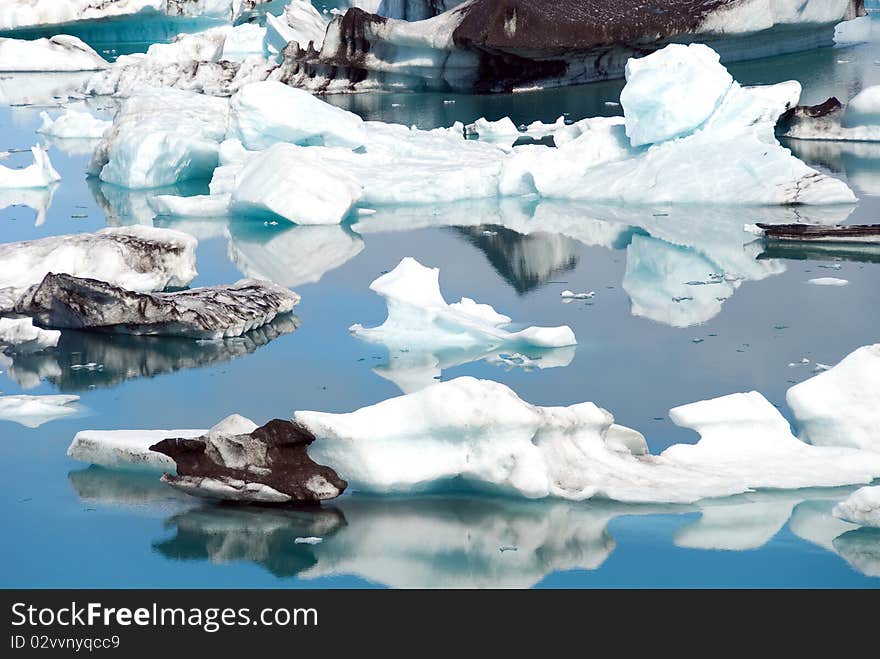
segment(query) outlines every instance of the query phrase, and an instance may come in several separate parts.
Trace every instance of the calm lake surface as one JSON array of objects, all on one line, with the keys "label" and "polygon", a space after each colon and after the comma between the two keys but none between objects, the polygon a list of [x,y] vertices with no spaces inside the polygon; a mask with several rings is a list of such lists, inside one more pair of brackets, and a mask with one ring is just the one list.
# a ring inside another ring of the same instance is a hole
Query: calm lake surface
[{"label": "calm lake surface", "polygon": [[[854,488],[758,493],[691,506],[628,506],[606,502],[537,502],[453,493],[406,499],[346,495],[318,510],[286,511],[208,505],[172,491],[153,475],[106,470],[70,461],[64,452],[76,432],[83,429],[205,428],[234,411],[261,422],[300,410],[349,411],[402,393],[414,364],[349,335],[350,324],[378,325],[386,317],[383,300],[368,290],[369,282],[408,255],[439,269],[446,299],[471,296],[526,324],[570,325],[578,338],[577,350],[538,356],[540,368],[525,369],[510,355],[466,363],[456,355],[433,355],[442,380],[465,375],[499,380],[536,405],[564,405],[590,400],[614,413],[617,422],[642,431],[654,452],[697,436],[670,423],[666,412],[677,405],[740,391],[759,390],[787,416],[786,388],[811,376],[815,363],[834,364],[853,349],[880,340],[880,264],[769,257],[741,231],[744,224],[769,219],[818,219],[865,223],[880,222],[880,144],[792,143],[788,146],[811,165],[846,179],[860,197],[858,206],[817,210],[674,207],[627,209],[553,203],[492,202],[388,209],[344,227],[269,226],[248,220],[155,221],[185,231],[199,237],[197,286],[233,282],[244,276],[268,277],[301,293],[297,329],[289,323],[267,344],[252,338],[209,345],[175,340],[65,333],[57,351],[0,362],[1,394],[78,394],[80,414],[32,428],[0,420],[0,504],[6,536],[0,548],[0,585],[14,587],[639,587],[879,587],[880,531],[855,528],[830,516],[831,507]],[[51,143],[50,156],[63,181],[51,192],[19,196],[0,191],[1,242],[96,230],[109,225],[154,223],[147,196],[85,179],[92,143]],[[616,114],[621,81],[517,95],[371,94],[327,99],[364,117],[430,128],[508,115],[516,122]],[[880,83],[880,47],[876,42],[730,66],[744,85],[800,80],[805,103],[850,98],[864,87]],[[0,83],[0,150],[26,149],[42,139],[34,133],[53,96],[69,80],[44,76],[4,76]],[[808,285],[807,280],[830,275],[850,281],[843,288]],[[564,289],[597,292],[590,301],[561,302]],[[733,273],[741,281],[695,285],[714,273]],[[90,109],[109,112],[109,100],[88,99]],[[30,153],[12,153],[5,164],[26,164]],[[206,181],[184,186],[183,194],[204,193]],[[295,544],[303,535],[324,537],[319,545]]]}]

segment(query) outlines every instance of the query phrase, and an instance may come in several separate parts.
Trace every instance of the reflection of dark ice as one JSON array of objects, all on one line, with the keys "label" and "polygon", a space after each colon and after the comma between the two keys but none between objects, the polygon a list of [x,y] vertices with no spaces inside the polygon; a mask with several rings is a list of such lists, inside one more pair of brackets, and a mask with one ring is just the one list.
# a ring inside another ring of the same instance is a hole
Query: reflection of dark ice
[{"label": "reflection of dark ice", "polygon": [[14,355],[8,369],[8,375],[26,389],[38,386],[43,379],[48,380],[61,391],[79,391],[94,387],[111,387],[130,379],[154,376],[186,369],[203,367],[250,354],[278,337],[294,332],[300,323],[295,316],[287,314],[262,327],[235,338],[207,341],[195,341],[170,337],[135,336],[71,331],[62,332],[57,348],[48,352]]},{"label": "reflection of dark ice", "polygon": [[847,561],[857,571],[868,576],[880,577],[880,529],[863,527],[843,534],[833,541],[834,550]]}]

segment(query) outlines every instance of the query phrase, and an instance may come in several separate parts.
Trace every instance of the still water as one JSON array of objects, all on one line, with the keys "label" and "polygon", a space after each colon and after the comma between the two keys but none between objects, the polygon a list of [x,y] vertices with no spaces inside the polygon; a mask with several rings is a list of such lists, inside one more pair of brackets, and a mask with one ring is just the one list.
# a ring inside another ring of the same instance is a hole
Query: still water
[{"label": "still water", "polygon": [[[703,587],[875,587],[880,585],[880,531],[859,530],[830,516],[830,509],[853,489],[756,493],[687,507],[628,506],[606,502],[540,502],[451,494],[405,499],[348,495],[315,510],[271,510],[208,505],[169,490],[152,475],[111,471],[72,462],[64,452],[76,432],[83,429],[207,427],[234,411],[261,422],[299,410],[348,411],[401,393],[420,364],[349,336],[350,324],[381,324],[386,307],[367,285],[408,255],[439,269],[446,299],[471,296],[526,324],[570,324],[580,342],[575,351],[538,356],[540,368],[526,368],[507,356],[425,355],[443,380],[466,375],[502,381],[531,403],[557,406],[590,400],[611,411],[619,422],[644,432],[654,452],[697,436],[672,424],[665,415],[671,406],[756,388],[785,413],[785,389],[813,375],[814,363],[833,364],[855,348],[878,341],[880,265],[872,262],[769,258],[759,243],[743,241],[742,225],[766,219],[876,222],[880,205],[880,145],[791,143],[790,148],[812,165],[846,179],[860,197],[855,209],[601,208],[577,204],[498,202],[388,209],[344,227],[269,226],[248,220],[155,221],[199,237],[197,285],[228,283],[247,275],[270,278],[302,294],[296,322],[279,323],[274,332],[218,343],[66,333],[57,351],[4,361],[0,367],[2,394],[74,393],[81,397],[78,415],[30,428],[0,420],[0,496],[6,540],[0,546],[0,585],[27,587],[506,587]],[[131,192],[85,179],[90,143],[49,143],[62,182],[48,193],[0,194],[0,239],[4,242],[154,221],[145,192]],[[373,94],[328,99],[365,117],[428,128],[508,115],[518,122],[615,114],[620,82],[501,96]],[[865,86],[880,83],[880,46],[869,44],[733,65],[734,76],[747,85],[797,79],[804,84],[803,102],[820,102],[832,94],[846,100]],[[0,79],[0,150],[27,149],[38,140],[39,113],[68,81],[50,75]],[[559,295],[565,289],[596,292],[594,299],[563,304]],[[742,278],[734,283],[686,284],[723,271]],[[846,279],[845,287],[812,286],[806,280],[827,275]],[[110,101],[89,99],[92,111],[110,112]],[[205,192],[205,181],[182,188],[183,195]],[[303,535],[324,537],[319,545],[295,544]],[[30,156],[13,152],[6,164],[24,164]]]}]

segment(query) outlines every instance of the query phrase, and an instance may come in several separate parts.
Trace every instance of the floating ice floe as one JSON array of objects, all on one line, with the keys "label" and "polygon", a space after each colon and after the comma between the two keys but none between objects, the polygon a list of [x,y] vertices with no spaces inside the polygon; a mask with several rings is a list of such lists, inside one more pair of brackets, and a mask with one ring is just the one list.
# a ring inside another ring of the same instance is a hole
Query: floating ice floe
[{"label": "floating ice floe", "polygon": [[288,84],[329,92],[367,91],[377,89],[484,92],[521,90],[582,83],[621,77],[626,60],[674,42],[710,42],[730,61],[748,60],[833,45],[837,23],[865,14],[862,0],[754,1],[724,0],[687,2],[668,0],[646,4],[588,4],[575,0],[550,0],[527,2],[520,0],[473,0],[469,2],[405,0],[352,8],[331,22],[321,50],[301,48],[288,51],[282,64]]},{"label": "floating ice floe", "polygon": [[57,346],[61,332],[54,330],[47,330],[33,326],[31,318],[8,318],[0,317],[0,352],[35,352]]},{"label": "floating ice floe", "polygon": [[817,446],[835,446],[852,447],[880,452],[880,343],[857,349],[832,368],[790,388],[786,395],[786,400],[794,415],[801,439]]},{"label": "floating ice floe", "polygon": [[196,439],[207,435],[218,434],[236,435],[249,433],[256,429],[257,425],[247,418],[234,414],[224,419],[210,429],[156,430],[113,430],[109,431],[85,430],[77,433],[67,451],[67,455],[74,460],[110,468],[141,468],[162,471],[170,471],[175,469],[174,460],[164,454],[150,450],[151,446],[167,439]]},{"label": "floating ice floe", "polygon": [[0,190],[9,188],[28,189],[45,188],[60,180],[60,176],[51,163],[47,152],[38,146],[33,146],[31,150],[35,162],[24,169],[13,169],[0,165]]},{"label": "floating ice floe", "polygon": [[46,111],[40,113],[42,123],[37,132],[50,137],[66,139],[101,139],[114,123],[111,121],[98,119],[89,113],[68,109],[62,114],[53,120]]},{"label": "floating ice floe", "polygon": [[71,72],[100,70],[108,67],[109,63],[81,40],[72,36],[60,34],[47,39],[23,40],[0,37],[0,72]]},{"label": "floating ice floe", "polygon": [[125,101],[112,126],[96,149],[89,164],[88,173],[106,182],[133,189],[158,187],[196,178],[209,178],[219,162],[219,144],[225,136],[228,103],[224,100],[200,94],[170,89],[147,90]]},{"label": "floating ice floe", "polygon": [[360,338],[398,348],[435,350],[445,348],[469,349],[479,346],[488,353],[503,347],[559,348],[577,344],[574,334],[568,326],[552,327],[531,327],[517,331],[510,331],[503,328],[512,322],[510,318],[498,313],[490,305],[480,304],[469,298],[450,304],[445,301],[439,288],[439,268],[426,268],[408,256],[392,271],[376,279],[369,287],[385,299],[388,309],[388,317],[380,327],[366,329],[361,325],[353,325],[349,330]]},{"label": "floating ice floe", "polygon": [[565,290],[559,295],[565,300],[583,300],[592,299],[595,295],[595,291],[585,292],[574,292],[570,290]]},{"label": "floating ice floe", "polygon": [[339,496],[348,485],[332,468],[315,463],[306,450],[315,438],[292,422],[277,419],[247,433],[213,432],[197,439],[165,439],[152,446],[150,450],[170,456],[176,463],[177,475],[163,474],[162,480],[175,488],[196,496],[214,499],[264,503],[316,503]]},{"label": "floating ice floe", "polygon": [[8,396],[0,396],[0,420],[14,422],[29,428],[36,428],[48,422],[78,413],[75,403],[79,400],[79,396],[65,395],[45,395],[41,396],[19,395],[12,395]]},{"label": "floating ice floe", "polygon": [[0,311],[8,311],[25,289],[41,282],[48,273],[64,273],[78,277],[93,278],[139,292],[158,291],[170,286],[185,286],[196,276],[195,263],[196,240],[187,234],[171,230],[139,226],[103,229],[95,233],[89,233],[49,237],[37,240],[0,244],[0,261],[5,265],[0,272]]},{"label": "floating ice floe", "polygon": [[880,486],[860,488],[845,500],[837,504],[833,510],[835,516],[848,522],[861,526],[875,527],[880,528]]},{"label": "floating ice floe", "polygon": [[880,455],[852,449],[813,447],[793,438],[785,420],[759,393],[739,394],[677,408],[670,413],[676,423],[697,429],[703,435],[696,445],[674,445],[658,456],[647,454],[644,438],[633,430],[614,425],[612,415],[589,402],[569,407],[536,407],[522,401],[510,389],[497,383],[464,377],[345,414],[297,411],[293,418],[318,438],[309,452],[313,459],[332,466],[356,490],[387,493],[407,493],[437,489],[454,482],[477,488],[537,498],[552,496],[577,500],[597,497],[629,502],[682,503],[764,488],[795,488],[868,483],[880,473]]},{"label": "floating ice floe", "polygon": [[824,277],[820,278],[809,279],[807,283],[814,285],[839,287],[848,285],[849,281],[845,279],[829,277]]},{"label": "floating ice floe", "polygon": [[232,285],[197,288],[168,293],[139,293],[97,280],[78,278],[70,275],[50,273],[38,284],[24,292],[14,308],[14,312],[32,317],[36,325],[46,328],[65,329],[85,329],[126,334],[178,336],[199,339],[217,339],[239,336],[270,322],[278,315],[291,312],[300,299],[297,294],[269,282],[244,279]]},{"label": "floating ice floe", "polygon": [[781,117],[778,132],[788,138],[805,140],[860,142],[880,142],[880,86],[872,86],[864,89],[844,105],[835,96],[818,105],[794,107]]}]

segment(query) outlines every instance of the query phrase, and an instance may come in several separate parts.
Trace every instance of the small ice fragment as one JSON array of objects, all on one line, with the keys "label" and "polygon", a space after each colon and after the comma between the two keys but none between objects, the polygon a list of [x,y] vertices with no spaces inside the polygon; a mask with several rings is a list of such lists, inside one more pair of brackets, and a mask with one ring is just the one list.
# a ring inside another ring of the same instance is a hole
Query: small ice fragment
[{"label": "small ice fragment", "polygon": [[819,264],[817,267],[825,269],[840,270],[842,268],[841,264],[836,263],[834,264]]},{"label": "small ice fragment", "polygon": [[754,235],[761,236],[765,233],[763,230],[755,224],[745,224],[743,228],[744,232],[746,232]]},{"label": "small ice fragment", "polygon": [[702,343],[705,340],[702,338],[695,338],[691,340],[693,341],[692,342],[696,344]]},{"label": "small ice fragment", "polygon": [[454,104],[457,102],[454,100],[448,99],[444,99],[443,104],[446,105]]},{"label": "small ice fragment", "polygon": [[813,371],[816,372],[821,372],[829,370],[831,367],[830,365],[824,364],[817,362],[814,367]]},{"label": "small ice fragment", "polygon": [[565,290],[560,294],[562,298],[567,299],[592,299],[595,295],[595,291],[585,292],[576,293],[570,290]]},{"label": "small ice fragment", "polygon": [[509,551],[518,551],[518,548],[514,546],[502,546],[498,548],[501,553],[503,553]]},{"label": "small ice fragment", "polygon": [[672,301],[676,303],[680,303],[686,301],[693,301],[694,298],[691,296],[682,296],[680,297],[674,297],[673,296]]},{"label": "small ice fragment", "polygon": [[839,278],[829,277],[823,277],[817,278],[810,279],[807,283],[820,286],[845,286],[849,284],[848,280]]},{"label": "small ice fragment", "polygon": [[613,107],[619,107],[620,103],[619,102],[611,101],[606,101],[604,106]]},{"label": "small ice fragment", "polygon": [[482,232],[483,237],[484,236],[495,236],[499,234],[497,233],[499,232],[486,230]]},{"label": "small ice fragment", "polygon": [[323,538],[319,537],[309,536],[307,537],[299,537],[295,538],[294,543],[297,544],[303,544],[314,545],[318,544],[322,542]]}]

